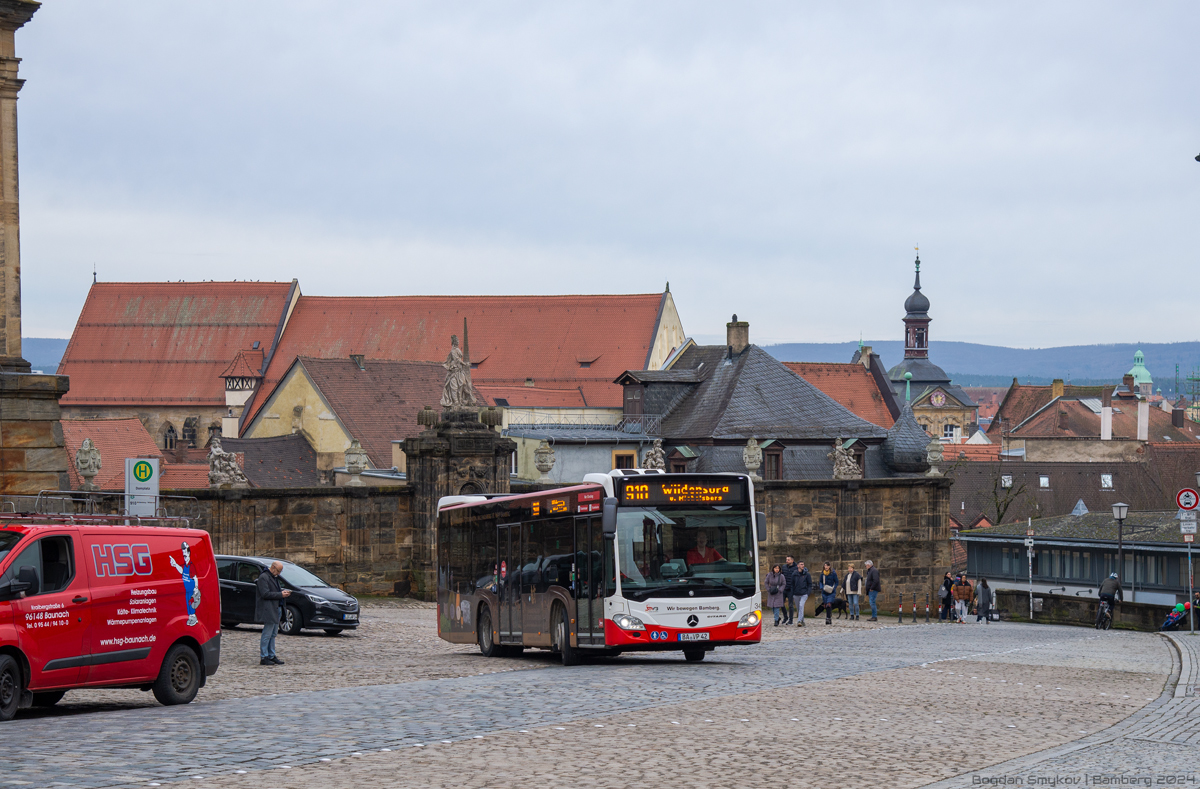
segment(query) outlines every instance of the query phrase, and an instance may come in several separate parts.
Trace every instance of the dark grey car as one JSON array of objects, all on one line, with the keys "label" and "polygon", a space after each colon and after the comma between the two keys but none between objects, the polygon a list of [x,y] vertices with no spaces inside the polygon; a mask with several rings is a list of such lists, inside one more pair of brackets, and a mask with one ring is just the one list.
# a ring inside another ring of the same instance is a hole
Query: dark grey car
[{"label": "dark grey car", "polygon": [[322,629],[330,635],[337,635],[344,630],[357,628],[359,620],[359,604],[356,598],[330,585],[314,574],[291,562],[267,557],[250,557],[218,555],[216,559],[221,599],[221,622],[223,627],[255,622],[256,582],[260,574],[277,560],[284,566],[279,579],[282,587],[293,592],[286,600],[280,630],[283,634],[296,635],[303,629]]}]

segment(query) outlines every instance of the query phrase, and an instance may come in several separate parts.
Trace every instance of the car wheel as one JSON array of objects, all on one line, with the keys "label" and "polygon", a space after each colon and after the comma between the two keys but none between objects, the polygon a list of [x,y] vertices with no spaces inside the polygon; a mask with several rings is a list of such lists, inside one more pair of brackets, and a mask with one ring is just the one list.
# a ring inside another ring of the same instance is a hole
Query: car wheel
[{"label": "car wheel", "polygon": [[333,636],[338,636],[342,634],[343,630],[339,628],[327,628],[323,631],[328,635]]},{"label": "car wheel", "polygon": [[189,703],[195,698],[200,685],[201,671],[200,662],[195,652],[185,644],[177,644],[168,651],[153,687],[154,696],[161,704],[169,706]]},{"label": "car wheel", "polygon": [[21,669],[17,662],[10,655],[0,655],[0,721],[8,721],[14,717],[19,707],[23,689],[23,678]]},{"label": "car wheel", "polygon": [[580,655],[578,649],[570,644],[568,620],[565,608],[560,604],[555,606],[554,611],[552,631],[552,648],[559,653],[563,666],[574,666],[580,663]]},{"label": "car wheel", "polygon": [[66,691],[48,691],[33,694],[33,706],[38,707],[51,707],[58,703],[65,695]]},{"label": "car wheel", "polygon": [[477,623],[477,641],[482,655],[486,657],[500,657],[503,653],[502,648],[495,643],[490,608],[486,605],[481,608]]},{"label": "car wheel", "polygon": [[289,605],[285,607],[280,626],[280,632],[286,635],[298,635],[303,625],[303,618],[298,608],[294,606]]},{"label": "car wheel", "polygon": [[704,660],[706,654],[705,650],[699,649],[701,650],[684,650],[684,657],[687,662],[699,662]]}]

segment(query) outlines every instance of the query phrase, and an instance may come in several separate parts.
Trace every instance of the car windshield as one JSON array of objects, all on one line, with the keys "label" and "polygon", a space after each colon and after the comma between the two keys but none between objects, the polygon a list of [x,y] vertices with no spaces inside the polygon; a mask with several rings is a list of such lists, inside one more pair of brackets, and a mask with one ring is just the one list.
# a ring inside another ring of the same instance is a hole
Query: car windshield
[{"label": "car windshield", "polygon": [[750,513],[744,509],[649,508],[623,508],[618,511],[617,545],[622,593],[630,599],[643,600],[651,596],[732,596],[743,599],[755,592],[754,560]]},{"label": "car windshield", "polygon": [[318,577],[310,572],[296,565],[284,563],[281,577],[290,585],[298,587],[328,587],[328,584]]},{"label": "car windshield", "polygon": [[23,536],[19,533],[4,531],[0,531],[0,561],[1,563],[11,550],[15,546],[19,543]]}]

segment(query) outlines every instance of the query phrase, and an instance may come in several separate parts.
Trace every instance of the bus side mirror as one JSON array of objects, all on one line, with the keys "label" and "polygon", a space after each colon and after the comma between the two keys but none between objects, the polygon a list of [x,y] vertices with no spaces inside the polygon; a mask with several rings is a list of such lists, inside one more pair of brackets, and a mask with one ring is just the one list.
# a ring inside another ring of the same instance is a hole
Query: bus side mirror
[{"label": "bus side mirror", "polygon": [[602,506],[602,516],[601,520],[603,537],[607,539],[613,538],[616,534],[617,528],[617,499],[614,497],[608,497],[604,499]]},{"label": "bus side mirror", "polygon": [[758,542],[765,542],[767,538],[766,521],[766,517],[764,512],[759,511],[755,513],[756,534]]}]

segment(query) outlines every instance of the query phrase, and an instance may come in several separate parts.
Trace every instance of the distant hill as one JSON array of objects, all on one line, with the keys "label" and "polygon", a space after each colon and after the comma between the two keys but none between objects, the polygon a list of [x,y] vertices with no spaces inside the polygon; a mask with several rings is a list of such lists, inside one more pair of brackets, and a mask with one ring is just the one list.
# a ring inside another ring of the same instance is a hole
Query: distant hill
[{"label": "distant hill", "polygon": [[[1190,392],[1186,377],[1200,366],[1200,342],[1092,345],[1031,349],[1021,349],[951,341],[932,341],[930,345],[930,360],[945,370],[956,383],[965,386],[1001,386],[1010,384],[1014,376],[1024,383],[1047,384],[1055,378],[1068,379],[1077,384],[1095,384],[1118,381],[1133,365],[1133,354],[1140,348],[1145,356],[1145,364],[1154,379],[1154,387],[1168,396],[1174,396],[1175,366],[1179,364],[1180,392]],[[781,361],[849,362],[858,346],[857,342],[842,343],[793,343],[764,346],[766,350]],[[889,369],[903,358],[902,341],[867,341]]]},{"label": "distant hill", "polygon": [[52,374],[56,372],[60,361],[68,344],[68,339],[48,338],[38,338],[22,337],[22,354],[25,359],[30,362],[32,369],[41,371],[47,374]]}]

